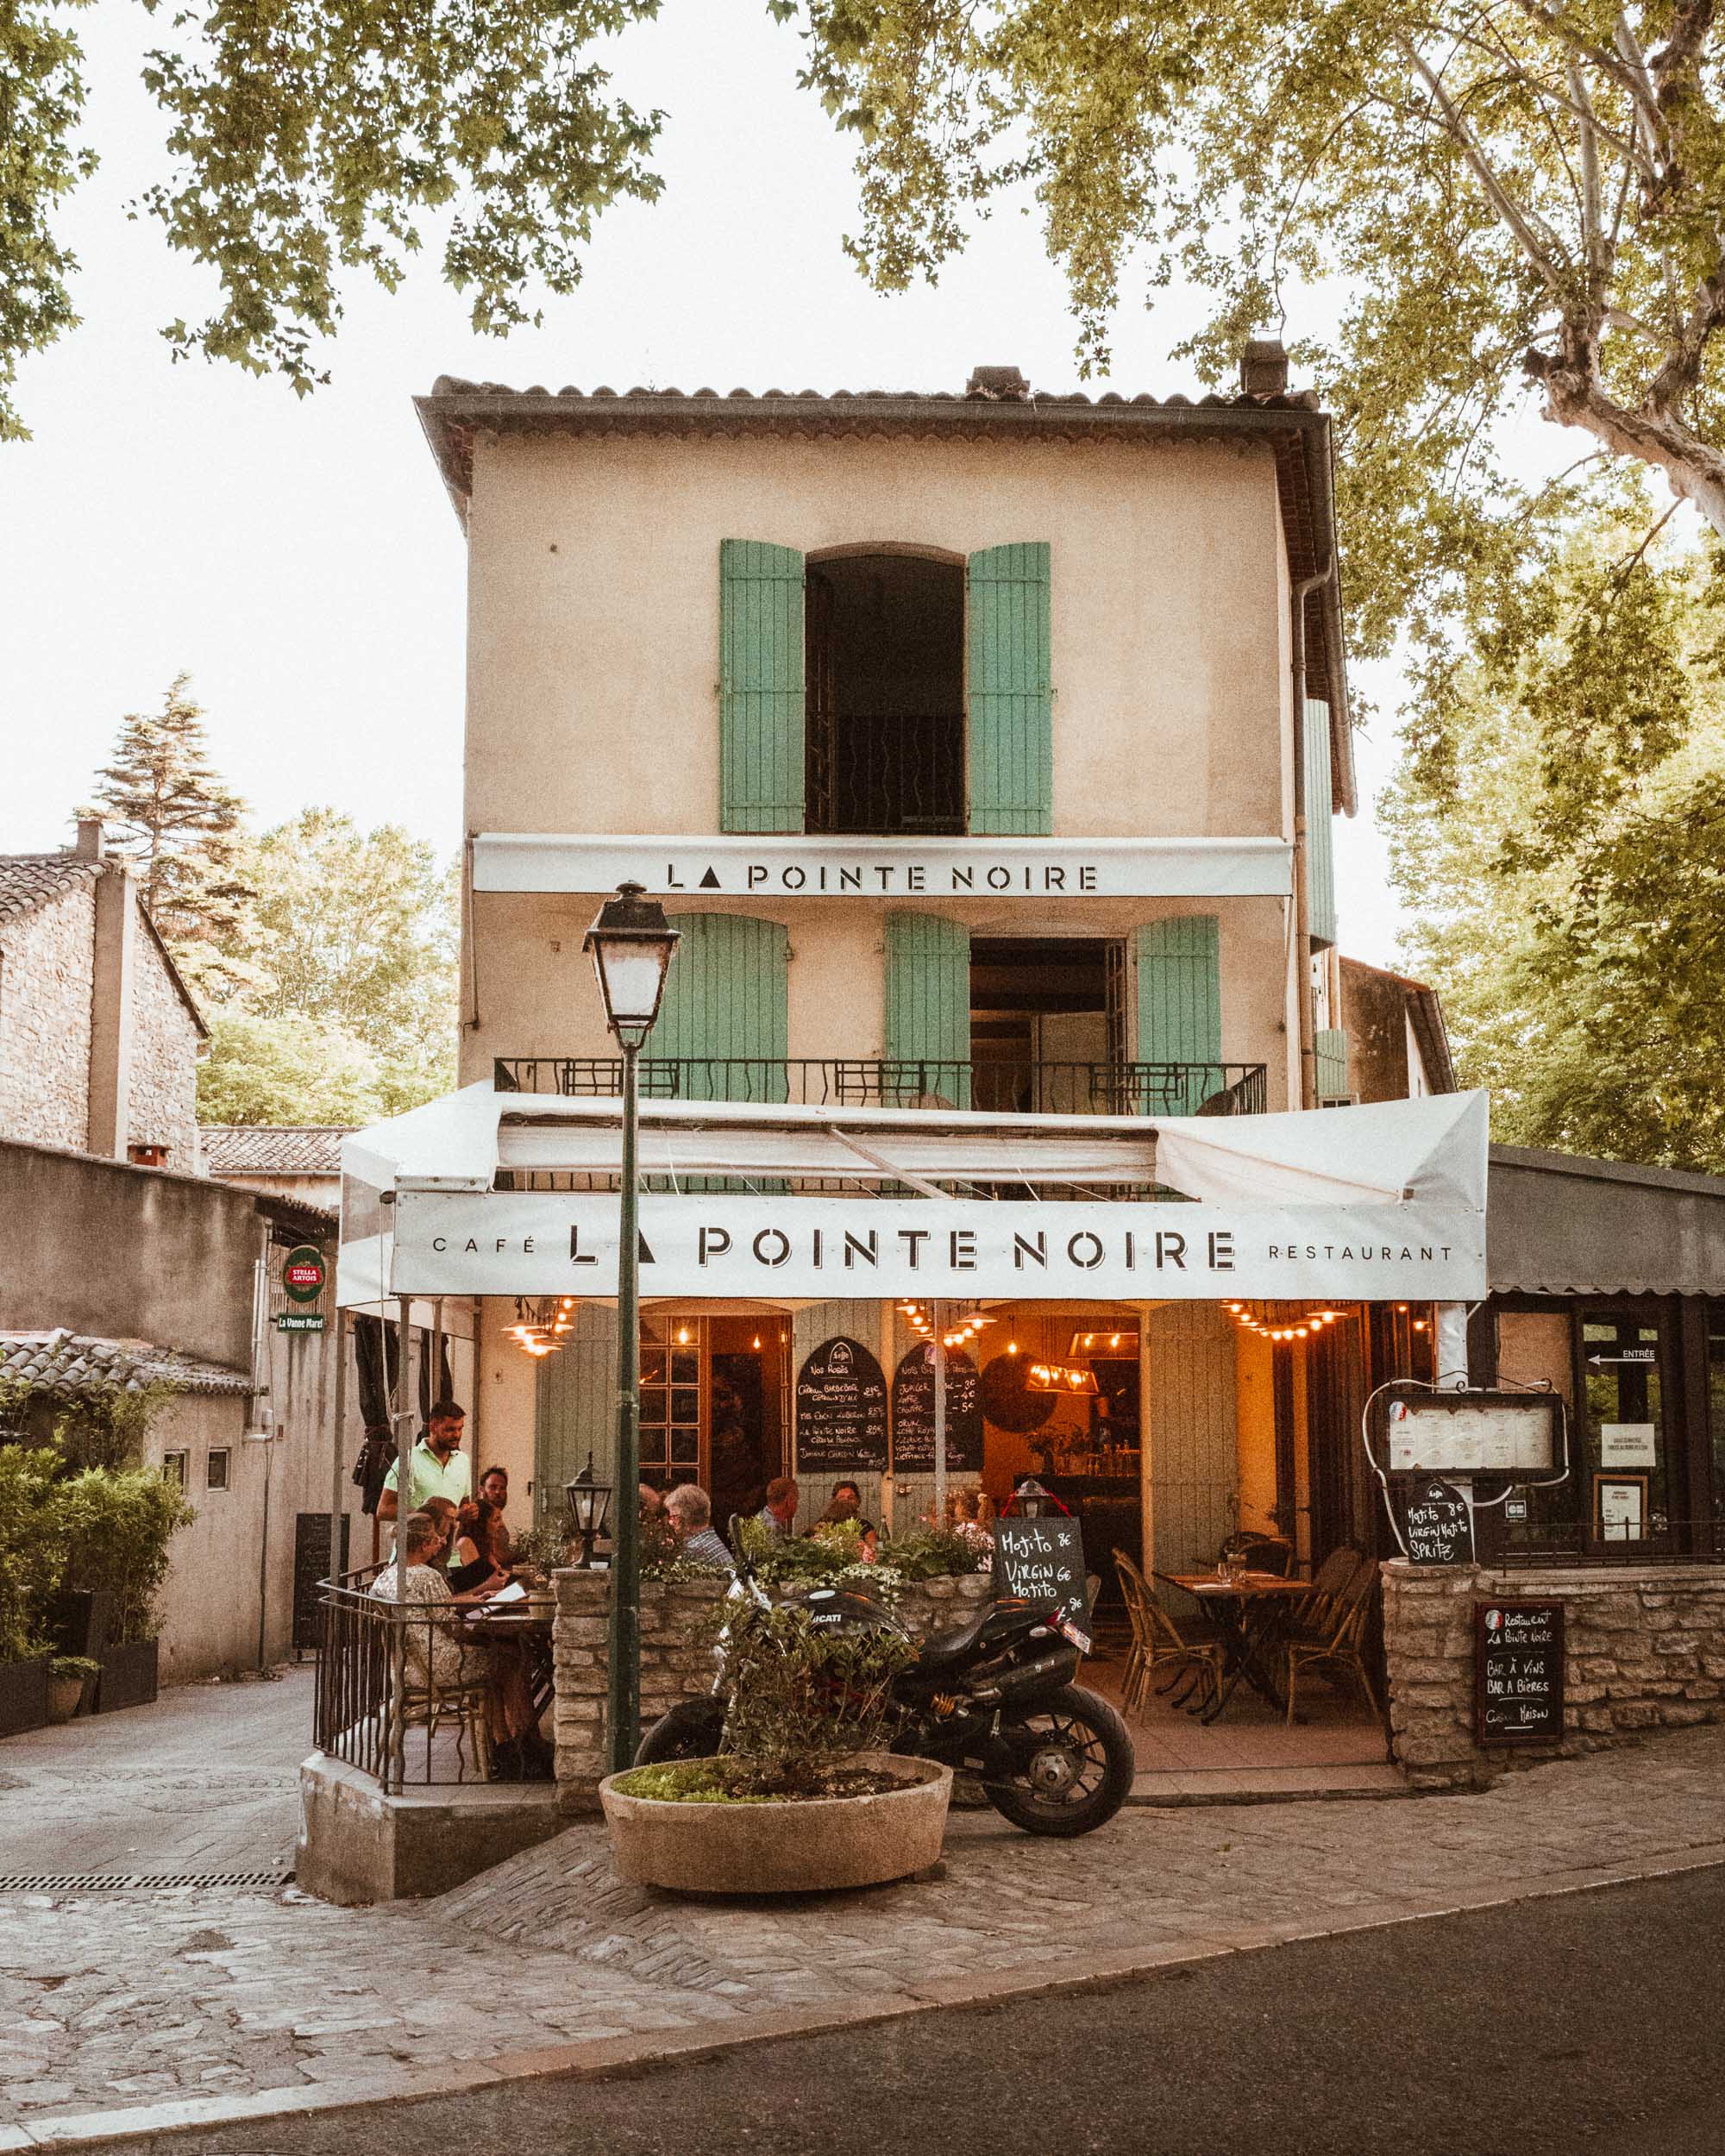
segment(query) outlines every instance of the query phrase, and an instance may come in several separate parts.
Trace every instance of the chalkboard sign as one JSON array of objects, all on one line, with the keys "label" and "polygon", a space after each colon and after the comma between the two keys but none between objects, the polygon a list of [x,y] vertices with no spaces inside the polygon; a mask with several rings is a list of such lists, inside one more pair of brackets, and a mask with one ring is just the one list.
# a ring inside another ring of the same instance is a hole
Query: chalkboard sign
[{"label": "chalkboard sign", "polygon": [[[327,1512],[298,1514],[296,1520],[293,1583],[292,1644],[296,1651],[315,1650],[321,1645],[319,1583],[330,1576],[330,1517]],[[343,1514],[341,1525],[341,1572],[349,1568],[351,1518]]]},{"label": "chalkboard sign", "polygon": [[880,1363],[864,1345],[849,1338],[837,1337],[821,1343],[802,1363],[796,1390],[796,1464],[800,1472],[856,1474],[884,1471],[888,1463],[888,1401],[886,1381]]},{"label": "chalkboard sign", "polygon": [[994,1545],[993,1568],[996,1594],[1056,1604],[1059,1614],[1082,1626],[1088,1621],[1088,1602],[1081,1525],[1076,1516],[1055,1514],[1032,1519],[1002,1515],[993,1525]]},{"label": "chalkboard sign", "polygon": [[1476,1603],[1476,1739],[1482,1745],[1552,1744],[1561,1739],[1564,1727],[1564,1610],[1561,1602],[1521,1601]]},{"label": "chalkboard sign", "polygon": [[1446,1566],[1469,1565],[1474,1557],[1471,1508],[1464,1492],[1440,1476],[1418,1477],[1406,1492],[1404,1533],[1408,1560],[1418,1564]]},{"label": "chalkboard sign", "polygon": [[[900,1361],[893,1384],[893,1463],[895,1474],[932,1472],[934,1466],[934,1351],[932,1343],[919,1343]],[[946,1466],[950,1474],[981,1474],[983,1457],[983,1432],[976,1369],[962,1351],[946,1351]]]}]

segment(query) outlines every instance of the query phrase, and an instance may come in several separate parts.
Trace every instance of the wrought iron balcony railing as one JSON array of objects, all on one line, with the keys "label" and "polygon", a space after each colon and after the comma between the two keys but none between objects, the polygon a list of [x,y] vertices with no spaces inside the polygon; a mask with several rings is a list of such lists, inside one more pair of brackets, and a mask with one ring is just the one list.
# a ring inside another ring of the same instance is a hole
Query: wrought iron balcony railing
[{"label": "wrought iron balcony railing", "polygon": [[[1000,1113],[1169,1115],[1228,1115],[1264,1112],[1267,1106],[1266,1066],[1261,1063],[1118,1062],[857,1059],[642,1058],[639,1078],[643,1098],[841,1106],[945,1107]],[[621,1059],[615,1057],[496,1058],[493,1081],[499,1090],[585,1097],[615,1097],[621,1088]]]}]

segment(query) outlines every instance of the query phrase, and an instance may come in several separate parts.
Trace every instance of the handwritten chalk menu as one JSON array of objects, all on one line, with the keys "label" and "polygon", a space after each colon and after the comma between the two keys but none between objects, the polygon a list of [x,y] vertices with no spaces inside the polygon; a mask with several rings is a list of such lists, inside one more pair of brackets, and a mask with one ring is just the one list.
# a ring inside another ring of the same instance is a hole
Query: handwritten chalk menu
[{"label": "handwritten chalk menu", "polygon": [[862,1344],[839,1336],[823,1341],[805,1360],[797,1381],[796,1405],[797,1464],[800,1471],[814,1474],[881,1472],[888,1465],[888,1392],[881,1364]]},{"label": "handwritten chalk menu", "polygon": [[1564,1610],[1561,1602],[1521,1601],[1476,1603],[1476,1739],[1480,1745],[1553,1744],[1562,1738],[1564,1709]]},{"label": "handwritten chalk menu", "polygon": [[1035,1519],[1004,1516],[994,1521],[994,1580],[997,1595],[1020,1596],[1031,1601],[1057,1604],[1059,1613],[1082,1625],[1088,1616],[1086,1572],[1080,1522],[1076,1517],[1056,1514]]},{"label": "handwritten chalk menu", "polygon": [[[893,1384],[893,1463],[895,1474],[929,1472],[934,1469],[934,1350],[932,1343],[919,1343],[900,1363]],[[963,1351],[949,1350],[946,1354],[946,1463],[949,1473],[981,1474],[983,1436],[976,1369]]]},{"label": "handwritten chalk menu", "polygon": [[1500,1473],[1519,1475],[1551,1473],[1559,1457],[1558,1430],[1561,1403],[1554,1395],[1471,1390],[1457,1393],[1423,1393],[1391,1398],[1383,1411],[1388,1445],[1388,1464],[1392,1472],[1427,1470],[1442,1474]]},{"label": "handwritten chalk menu", "polygon": [[1455,1566],[1471,1564],[1474,1556],[1471,1510],[1465,1495],[1453,1484],[1436,1476],[1415,1478],[1406,1493],[1403,1526],[1408,1557],[1416,1564]]}]

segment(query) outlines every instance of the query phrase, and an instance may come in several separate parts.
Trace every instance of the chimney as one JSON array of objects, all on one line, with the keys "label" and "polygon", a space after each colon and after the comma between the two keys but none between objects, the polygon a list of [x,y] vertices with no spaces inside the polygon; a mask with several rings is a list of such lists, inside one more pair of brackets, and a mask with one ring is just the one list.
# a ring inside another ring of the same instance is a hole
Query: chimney
[{"label": "chimney", "polygon": [[76,858],[81,861],[94,862],[101,860],[104,853],[104,823],[98,816],[80,816],[77,820]]},{"label": "chimney", "polygon": [[1001,401],[1028,401],[1031,394],[1028,382],[1019,369],[1013,366],[980,366],[973,368],[966,385],[965,394],[968,398]]},{"label": "chimney", "polygon": [[1267,398],[1287,393],[1289,366],[1285,348],[1278,337],[1265,336],[1251,339],[1245,345],[1240,370],[1241,390],[1245,396],[1255,398]]}]

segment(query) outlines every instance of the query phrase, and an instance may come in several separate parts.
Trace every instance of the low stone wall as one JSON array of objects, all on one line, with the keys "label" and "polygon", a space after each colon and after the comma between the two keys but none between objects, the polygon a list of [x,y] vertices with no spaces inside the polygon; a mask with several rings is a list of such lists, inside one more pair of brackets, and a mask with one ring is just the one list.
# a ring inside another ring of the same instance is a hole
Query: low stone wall
[{"label": "low stone wall", "polygon": [[[1709,1721],[1725,1720],[1725,1568],[1711,1565],[1446,1569],[1415,1567],[1398,1559],[1383,1566],[1383,1622],[1391,1728],[1396,1755],[1416,1789],[1480,1788],[1508,1769]],[[1552,1745],[1480,1748],[1474,1741],[1474,1605],[1495,1598],[1560,1601],[1565,1608],[1565,1694],[1564,1739]]]},{"label": "low stone wall", "polygon": [[[558,1789],[561,1804],[568,1810],[596,1809],[598,1784],[605,1773],[610,1576],[605,1572],[566,1570],[553,1575],[558,1604],[554,1631],[554,1728]],[[641,1602],[641,1719],[643,1728],[685,1696],[706,1692],[713,1678],[712,1614],[729,1583],[727,1576],[716,1574],[711,1583],[643,1583]],[[982,1574],[907,1584],[895,1608],[917,1637],[965,1621],[993,1595],[991,1577]]]}]

